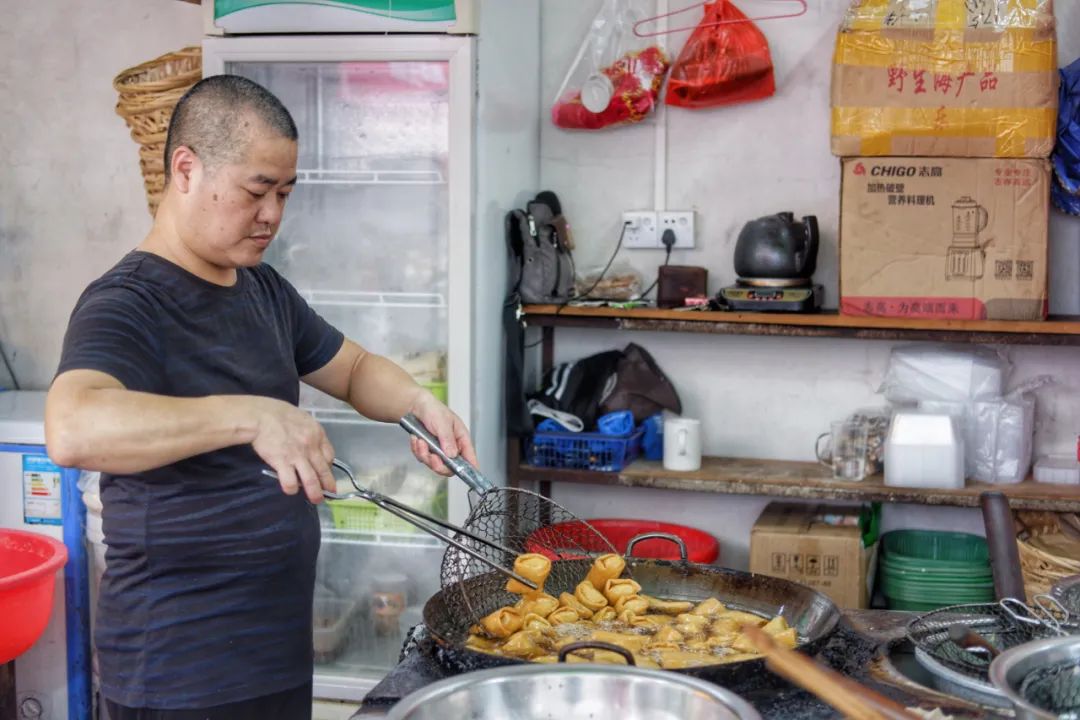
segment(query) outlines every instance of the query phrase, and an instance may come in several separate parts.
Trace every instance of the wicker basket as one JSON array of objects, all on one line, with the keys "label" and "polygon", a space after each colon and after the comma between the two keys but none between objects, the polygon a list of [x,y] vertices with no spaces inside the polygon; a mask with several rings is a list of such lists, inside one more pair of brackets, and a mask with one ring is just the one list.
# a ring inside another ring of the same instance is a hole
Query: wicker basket
[{"label": "wicker basket", "polygon": [[1025,585],[1029,598],[1037,594],[1048,592],[1054,583],[1068,576],[1080,574],[1080,540],[1063,531],[1061,521],[1052,514],[1046,514],[1039,518],[1035,513],[1018,517],[1023,528],[1017,539]]},{"label": "wicker basket", "polygon": [[152,215],[156,213],[164,187],[164,150],[168,127],[173,109],[181,96],[202,77],[201,50],[197,45],[170,53],[121,72],[113,79],[113,86],[119,94],[116,111],[125,121],[131,132],[131,136],[140,146],[140,164],[148,206]]}]

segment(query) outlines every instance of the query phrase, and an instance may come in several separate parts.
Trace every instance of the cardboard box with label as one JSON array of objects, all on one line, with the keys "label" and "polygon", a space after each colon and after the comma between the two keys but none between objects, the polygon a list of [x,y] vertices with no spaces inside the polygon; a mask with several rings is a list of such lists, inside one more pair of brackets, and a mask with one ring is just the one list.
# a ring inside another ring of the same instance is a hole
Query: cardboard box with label
[{"label": "cardboard box with label", "polygon": [[875,157],[842,160],[840,241],[840,308],[844,315],[947,319],[1043,320],[1047,312],[1047,271],[1050,168],[1045,160]]},{"label": "cardboard box with label", "polygon": [[861,508],[821,505],[807,505],[775,502],[768,504],[751,531],[750,572],[788,579],[813,588],[828,596],[839,606],[845,608],[868,608],[878,547],[876,541],[869,547],[863,547],[864,532],[858,523]]},{"label": "cardboard box with label", "polygon": [[1059,77],[1057,70],[1055,22],[1051,0],[878,0],[851,3],[837,37],[832,76],[832,152],[839,156],[1048,157],[1055,143]]}]

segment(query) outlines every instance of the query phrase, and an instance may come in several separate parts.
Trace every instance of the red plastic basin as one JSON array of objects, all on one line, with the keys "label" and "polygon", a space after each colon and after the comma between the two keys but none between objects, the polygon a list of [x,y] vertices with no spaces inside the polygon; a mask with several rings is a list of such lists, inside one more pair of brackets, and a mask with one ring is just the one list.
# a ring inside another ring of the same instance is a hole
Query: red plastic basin
[{"label": "red plastic basin", "polygon": [[45,629],[52,611],[56,573],[66,562],[68,555],[65,545],[54,539],[40,534],[8,529],[0,529],[0,664],[13,660],[31,647]]},{"label": "red plastic basin", "polygon": [[[676,535],[686,543],[689,562],[711,564],[718,560],[720,552],[718,541],[712,536],[698,529],[682,525],[645,520],[625,519],[590,519],[586,521],[609,541],[620,554],[625,554],[627,543],[634,537],[645,533],[658,532]],[[633,551],[633,557],[669,560],[679,560],[679,548],[668,540],[651,539],[635,544]],[[588,543],[591,533],[580,531],[581,522],[569,522],[550,526],[556,531],[579,539],[584,549],[594,552],[603,552],[608,549],[599,542]],[[530,539],[526,544],[529,551],[555,557],[541,542],[534,542]],[[542,539],[541,535],[546,529],[542,528],[534,534],[538,541]]]}]

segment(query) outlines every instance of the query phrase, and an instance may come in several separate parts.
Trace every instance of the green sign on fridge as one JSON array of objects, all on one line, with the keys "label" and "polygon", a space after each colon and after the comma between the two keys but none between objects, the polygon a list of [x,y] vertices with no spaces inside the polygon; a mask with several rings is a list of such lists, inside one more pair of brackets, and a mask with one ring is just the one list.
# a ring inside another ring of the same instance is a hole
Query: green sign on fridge
[{"label": "green sign on fridge", "polygon": [[455,20],[454,0],[215,0],[214,9],[215,19],[219,19],[231,14],[252,8],[271,5],[314,5],[355,11],[384,17],[421,22],[442,22]]}]

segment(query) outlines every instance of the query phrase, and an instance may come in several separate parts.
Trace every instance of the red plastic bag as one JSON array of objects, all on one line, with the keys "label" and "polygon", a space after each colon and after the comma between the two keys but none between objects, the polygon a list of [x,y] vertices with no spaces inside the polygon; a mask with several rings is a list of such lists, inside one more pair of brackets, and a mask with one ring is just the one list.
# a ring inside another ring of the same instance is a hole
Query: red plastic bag
[{"label": "red plastic bag", "polygon": [[688,40],[671,69],[665,100],[667,104],[692,108],[711,107],[745,102],[769,97],[775,93],[774,71],[767,40],[758,27],[729,0],[718,0],[706,5],[704,17]]},{"label": "red plastic bag", "polygon": [[641,121],[657,106],[664,77],[670,65],[670,59],[653,40],[639,38],[631,32],[635,22],[646,15],[647,0],[606,0],[591,24],[577,57],[563,81],[551,109],[552,122],[559,128],[592,130]]}]

